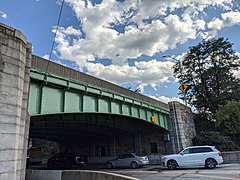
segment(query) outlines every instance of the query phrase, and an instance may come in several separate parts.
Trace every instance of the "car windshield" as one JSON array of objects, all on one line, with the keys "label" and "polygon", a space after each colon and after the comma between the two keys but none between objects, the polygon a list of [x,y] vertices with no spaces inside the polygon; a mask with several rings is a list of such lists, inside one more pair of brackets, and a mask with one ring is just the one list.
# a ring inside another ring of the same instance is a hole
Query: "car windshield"
[{"label": "car windshield", "polygon": [[175,154],[179,154],[185,149],[183,149],[178,152]]}]

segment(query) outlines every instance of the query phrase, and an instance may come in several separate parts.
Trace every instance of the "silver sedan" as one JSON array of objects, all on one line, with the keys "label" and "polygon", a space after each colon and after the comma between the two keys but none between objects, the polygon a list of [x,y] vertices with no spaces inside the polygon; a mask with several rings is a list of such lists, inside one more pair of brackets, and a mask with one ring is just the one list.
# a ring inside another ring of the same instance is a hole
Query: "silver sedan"
[{"label": "silver sedan", "polygon": [[110,160],[109,159],[106,163],[106,167],[110,169],[112,168],[119,167],[130,167],[134,169],[139,167],[143,167],[145,165],[149,164],[149,161],[147,157],[145,156],[138,156],[137,154],[133,153],[125,153],[127,154],[122,154],[117,157],[117,158]]}]

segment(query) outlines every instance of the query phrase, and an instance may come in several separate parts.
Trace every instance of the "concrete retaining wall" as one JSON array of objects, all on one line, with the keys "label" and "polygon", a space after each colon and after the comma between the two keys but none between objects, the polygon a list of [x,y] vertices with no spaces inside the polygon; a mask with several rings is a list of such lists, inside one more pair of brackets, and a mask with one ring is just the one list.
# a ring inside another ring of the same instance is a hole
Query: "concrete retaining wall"
[{"label": "concrete retaining wall", "polygon": [[224,163],[233,163],[240,162],[240,151],[232,151],[230,152],[223,152],[223,157]]},{"label": "concrete retaining wall", "polygon": [[98,171],[80,170],[74,170],[76,171],[70,170],[27,170],[26,175],[26,180],[77,180],[102,180],[139,180],[139,179],[126,176],[112,173]]},{"label": "concrete retaining wall", "polygon": [[33,170],[27,169],[26,172],[26,179],[24,180],[61,180],[62,171],[58,170]]}]

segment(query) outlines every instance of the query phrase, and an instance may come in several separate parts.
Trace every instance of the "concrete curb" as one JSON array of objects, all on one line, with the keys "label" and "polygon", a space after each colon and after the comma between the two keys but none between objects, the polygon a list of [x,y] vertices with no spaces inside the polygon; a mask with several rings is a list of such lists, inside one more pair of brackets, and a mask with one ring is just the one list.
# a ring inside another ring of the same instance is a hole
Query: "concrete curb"
[{"label": "concrete curb", "polygon": [[140,179],[123,175],[119,174],[112,173],[108,172],[99,171],[85,170],[27,170],[26,176],[26,180],[77,180],[75,179],[82,180],[103,180],[101,179],[108,180],[140,180]]}]

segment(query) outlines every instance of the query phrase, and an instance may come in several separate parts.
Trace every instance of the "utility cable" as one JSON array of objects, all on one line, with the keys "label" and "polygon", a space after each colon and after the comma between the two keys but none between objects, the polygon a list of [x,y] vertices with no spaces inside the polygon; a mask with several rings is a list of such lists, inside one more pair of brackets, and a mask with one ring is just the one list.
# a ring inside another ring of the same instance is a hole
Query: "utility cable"
[{"label": "utility cable", "polygon": [[61,17],[64,4],[64,0],[62,0],[61,8],[59,14],[57,24],[56,29],[53,40],[51,48],[49,55],[49,59],[47,65],[45,73],[47,73],[49,67],[49,63],[51,59],[52,55],[53,47],[54,49],[55,41],[56,37],[59,26],[60,21]]}]

